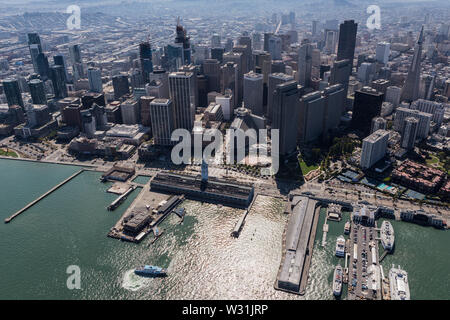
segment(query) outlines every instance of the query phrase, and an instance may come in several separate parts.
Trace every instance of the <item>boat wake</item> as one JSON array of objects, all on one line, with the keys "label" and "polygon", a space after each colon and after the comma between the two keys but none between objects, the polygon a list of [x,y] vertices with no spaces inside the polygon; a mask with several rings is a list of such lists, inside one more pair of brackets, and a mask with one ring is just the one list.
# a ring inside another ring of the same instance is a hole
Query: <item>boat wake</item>
[{"label": "boat wake", "polygon": [[148,278],[141,277],[137,275],[134,273],[134,269],[132,269],[125,272],[122,282],[122,288],[123,288],[129,291],[138,291],[148,286],[149,286],[150,283],[152,279]]}]

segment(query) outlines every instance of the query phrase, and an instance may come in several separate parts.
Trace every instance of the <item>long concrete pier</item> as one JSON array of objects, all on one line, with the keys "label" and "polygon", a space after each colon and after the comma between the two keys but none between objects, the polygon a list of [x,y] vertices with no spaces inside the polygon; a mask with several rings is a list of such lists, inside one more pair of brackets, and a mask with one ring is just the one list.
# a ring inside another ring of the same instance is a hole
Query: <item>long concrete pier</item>
[{"label": "long concrete pier", "polygon": [[55,191],[74,178],[86,170],[87,169],[81,169],[81,170],[77,172],[51,189],[33,201],[28,204],[24,207],[9,217],[4,220],[5,223],[9,223],[15,218],[30,208],[49,195]]}]

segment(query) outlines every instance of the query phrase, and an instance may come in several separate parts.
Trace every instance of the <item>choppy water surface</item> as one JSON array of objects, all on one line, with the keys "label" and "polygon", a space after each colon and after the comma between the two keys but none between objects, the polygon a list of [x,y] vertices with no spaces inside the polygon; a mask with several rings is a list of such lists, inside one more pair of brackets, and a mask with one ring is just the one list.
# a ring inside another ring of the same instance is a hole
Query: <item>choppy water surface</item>
[{"label": "choppy water surface", "polygon": [[[259,196],[248,216],[239,238],[229,236],[243,210],[192,201],[183,202],[187,212],[183,224],[175,214],[160,225],[165,234],[152,245],[150,236],[138,245],[107,238],[106,234],[138,194],[135,190],[116,211],[110,212],[105,208],[116,196],[105,192],[111,184],[99,183],[100,173],[86,171],[7,225],[1,223],[0,262],[0,298],[9,299],[241,299],[332,299],[331,284],[334,265],[340,260],[334,256],[335,239],[343,232],[344,220],[340,223],[330,222],[327,247],[320,247],[324,211],[319,221],[306,297],[275,291],[273,287],[280,262],[282,245],[281,238],[288,217],[283,214],[284,205],[280,200]],[[449,242],[449,233],[398,222],[393,226],[406,236],[398,235],[399,243],[393,256],[386,258],[385,263],[401,264],[411,274],[411,296],[418,299],[435,298],[448,298],[449,286],[448,274],[450,259],[446,246]],[[0,218],[3,219],[78,170],[76,167],[0,160],[0,180],[5,187],[0,194]],[[170,275],[166,278],[149,279],[135,276],[132,269],[143,264],[152,264],[167,268]],[[69,290],[66,285],[68,265],[78,265],[81,270],[81,290]],[[436,264],[419,263],[423,256],[414,250],[417,245],[429,250],[425,256],[428,260],[435,260]],[[433,272],[432,278],[426,272]]]}]

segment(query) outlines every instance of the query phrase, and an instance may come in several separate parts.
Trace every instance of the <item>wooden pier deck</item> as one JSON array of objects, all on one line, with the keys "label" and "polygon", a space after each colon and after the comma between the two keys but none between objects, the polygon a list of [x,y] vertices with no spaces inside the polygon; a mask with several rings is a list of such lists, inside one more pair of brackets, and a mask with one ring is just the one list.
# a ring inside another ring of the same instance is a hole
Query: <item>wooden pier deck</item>
[{"label": "wooden pier deck", "polygon": [[73,179],[80,174],[86,170],[87,169],[81,169],[81,170],[77,172],[54,187],[36,199],[31,202],[21,209],[9,217],[4,220],[5,223],[9,223],[15,218],[24,212],[55,191],[61,187],[65,184]]}]

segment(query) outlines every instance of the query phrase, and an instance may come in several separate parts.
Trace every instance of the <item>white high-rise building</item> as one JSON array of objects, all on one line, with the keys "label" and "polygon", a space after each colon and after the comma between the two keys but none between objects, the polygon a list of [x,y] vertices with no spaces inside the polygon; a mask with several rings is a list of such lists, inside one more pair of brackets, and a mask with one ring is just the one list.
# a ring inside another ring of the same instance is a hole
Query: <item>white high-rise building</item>
[{"label": "white high-rise building", "polygon": [[394,86],[390,86],[386,88],[385,101],[388,102],[392,103],[394,107],[396,107],[400,104],[401,90],[403,90],[399,87]]},{"label": "white high-rise building", "polygon": [[408,150],[413,149],[417,135],[419,124],[419,120],[413,117],[409,117],[405,119],[403,127],[402,138],[401,143],[401,147]]},{"label": "white high-rise building", "polygon": [[170,99],[154,99],[150,104],[150,115],[152,130],[153,135],[155,144],[160,145],[172,145],[173,143],[171,140],[171,135],[174,129],[173,109],[173,105]]},{"label": "white high-rise building", "polygon": [[121,104],[121,110],[122,120],[123,124],[131,125],[140,123],[139,122],[139,117],[140,113],[139,106],[139,102],[133,99],[128,99]]},{"label": "white high-rise building", "polygon": [[389,61],[390,49],[390,43],[384,42],[380,42],[382,43],[378,43],[376,49],[376,60],[381,63],[385,64]]},{"label": "white high-rise building", "polygon": [[398,107],[396,111],[393,129],[399,132],[403,132],[404,122],[407,117],[413,117],[419,120],[419,126],[417,134],[417,137],[423,139],[429,135],[431,119],[432,119],[432,114],[422,112],[418,110],[415,110],[402,107]]},{"label": "white high-rise building", "polygon": [[261,116],[263,115],[263,75],[261,74],[255,73],[252,71],[244,75],[244,81],[243,85],[244,89],[244,103],[245,107],[251,110],[253,114]]},{"label": "white high-rise building", "polygon": [[226,89],[224,95],[220,95],[216,96],[215,101],[218,104],[220,104],[222,109],[224,120],[229,121],[231,120],[231,117],[233,113],[233,109],[234,99],[232,92],[230,89]]},{"label": "white high-rise building", "polygon": [[192,72],[182,71],[184,72],[174,72],[169,74],[169,94],[174,106],[174,112],[175,116],[174,120],[176,129],[181,128],[189,130],[192,130],[194,124],[195,112],[196,86],[195,80],[196,75]]},{"label": "white high-rise building", "polygon": [[412,101],[410,108],[416,110],[427,113],[432,114],[432,121],[433,121],[439,125],[443,122],[445,110],[444,104],[436,102],[422,99],[419,99],[413,102]]},{"label": "white high-rise building", "polygon": [[367,137],[363,140],[361,158],[360,163],[361,169],[367,169],[371,168],[374,164],[380,160],[385,156],[389,137],[389,132],[385,130],[380,129]]}]

